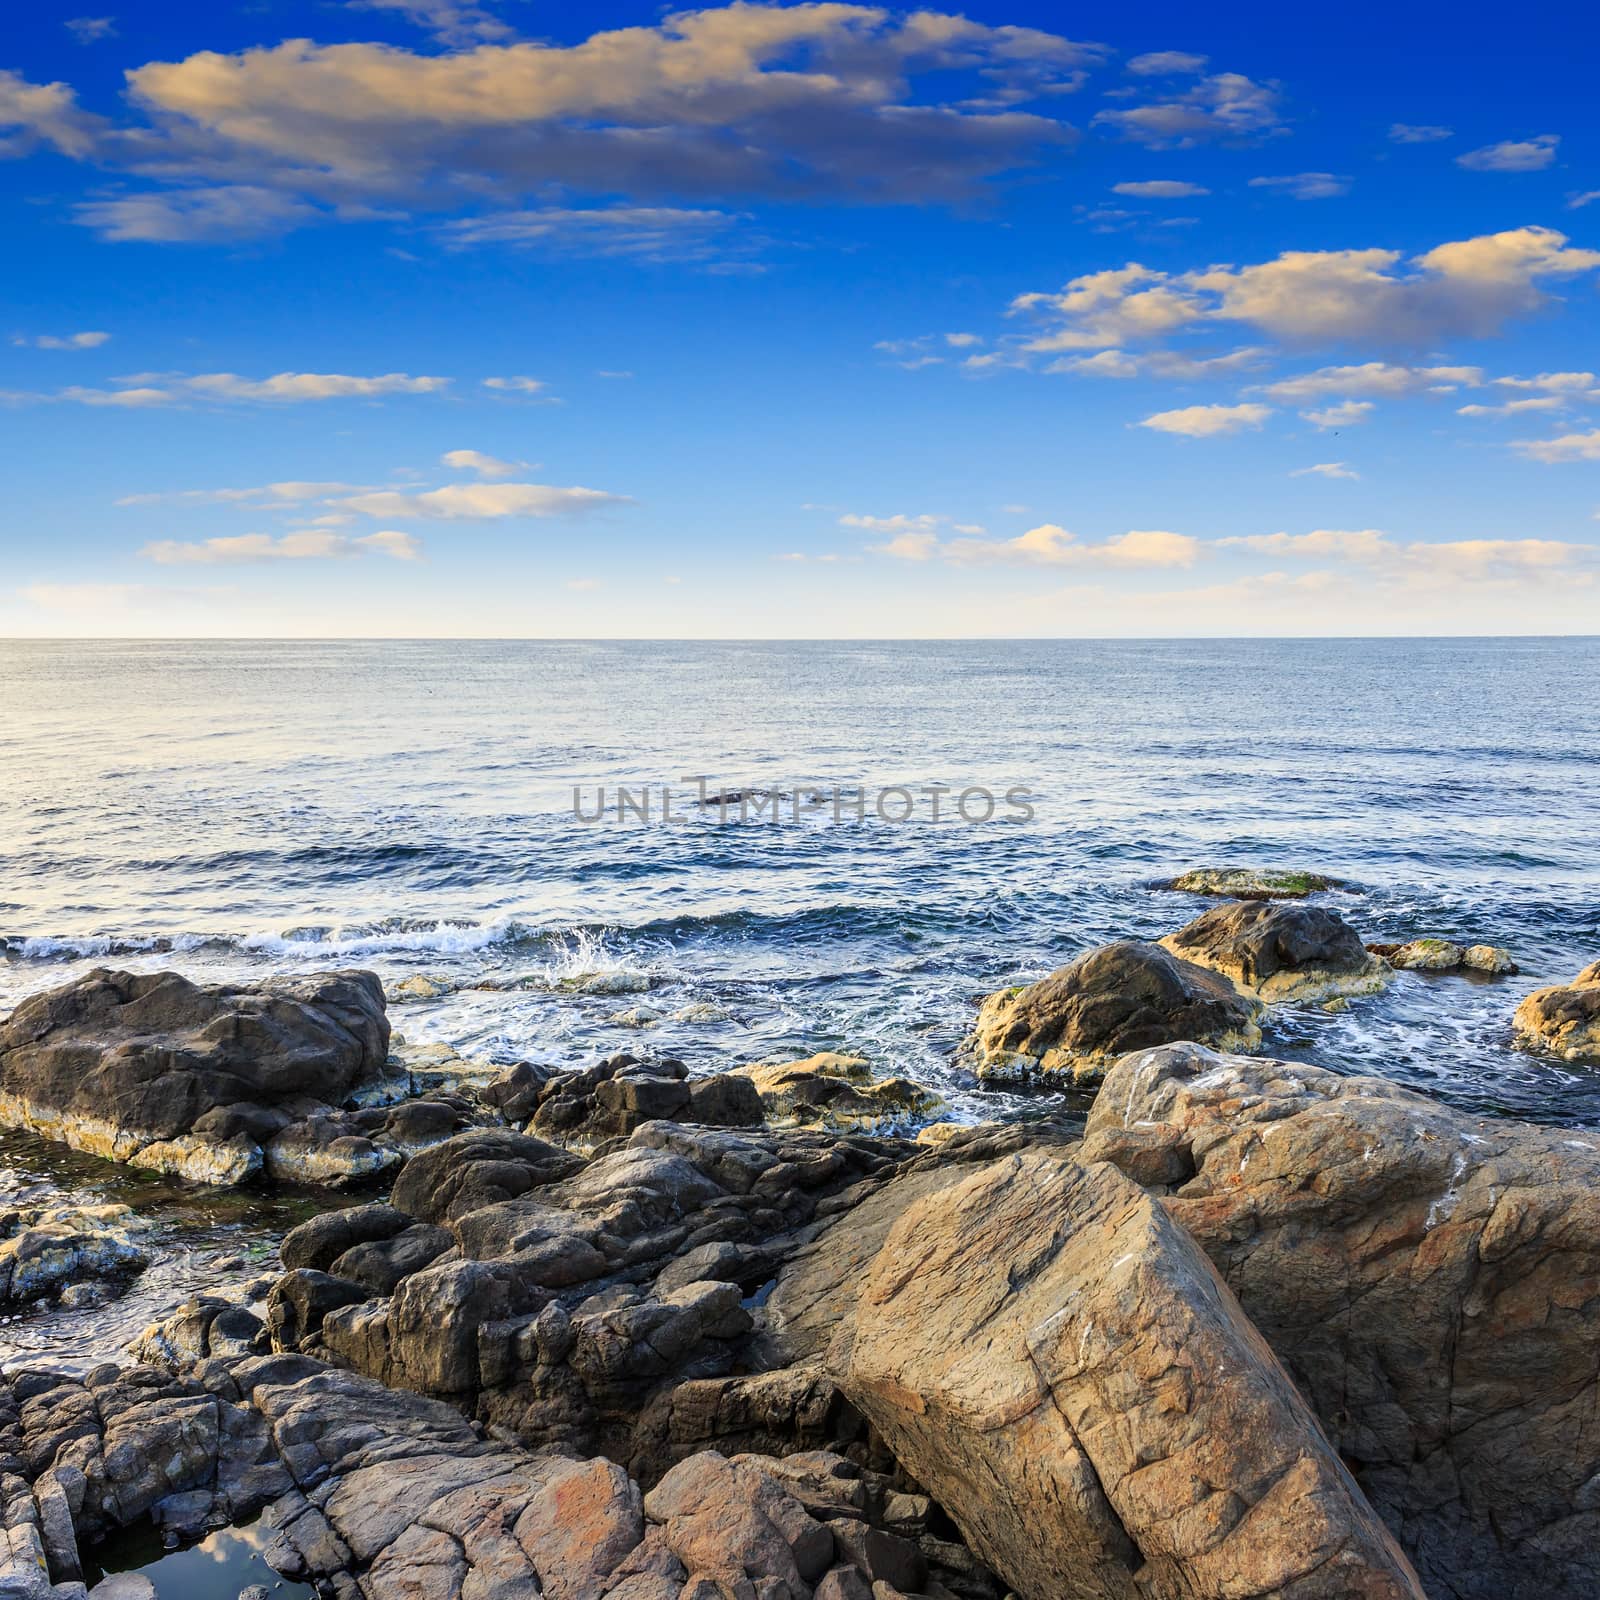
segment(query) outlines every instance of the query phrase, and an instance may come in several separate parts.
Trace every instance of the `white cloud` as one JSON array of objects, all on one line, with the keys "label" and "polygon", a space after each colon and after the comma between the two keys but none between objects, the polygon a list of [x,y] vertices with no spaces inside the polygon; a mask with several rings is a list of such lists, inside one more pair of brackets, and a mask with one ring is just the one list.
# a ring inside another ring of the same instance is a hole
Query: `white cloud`
[{"label": "white cloud", "polygon": [[1584,460],[1600,460],[1600,428],[1586,433],[1572,433],[1545,440],[1517,441],[1513,447],[1531,459],[1550,464]]},{"label": "white cloud", "polygon": [[1500,405],[1470,404],[1457,408],[1457,414],[1470,417],[1507,417],[1530,413],[1546,412],[1564,409],[1569,403],[1568,397],[1557,394],[1511,400]]},{"label": "white cloud", "polygon": [[526,376],[492,376],[482,380],[482,386],[495,391],[532,395],[541,393],[548,387],[543,380]]},{"label": "white cloud", "polygon": [[1412,583],[1498,581],[1580,571],[1600,565],[1600,547],[1572,542],[1536,538],[1398,542],[1379,530],[1320,530],[1298,535],[1283,533],[1224,538],[1215,542],[1219,548],[1243,550],[1283,558],[1344,561],[1379,569]]},{"label": "white cloud", "polygon": [[1045,313],[1059,320],[1052,329],[1027,341],[1026,348],[1037,353],[1101,347],[1161,338],[1205,316],[1205,305],[1159,272],[1132,262],[1124,268],[1103,270],[1073,279],[1057,294],[1025,294],[1012,302],[1013,312]]},{"label": "white cloud", "polygon": [[151,386],[135,386],[114,390],[74,386],[62,390],[55,396],[31,396],[25,398],[38,399],[53,399],[97,407],[110,407],[140,409],[173,403],[175,396],[167,390]]},{"label": "white cloud", "polygon": [[715,262],[753,247],[757,241],[728,237],[741,218],[719,210],[621,205],[591,208],[549,207],[493,213],[448,223],[440,230],[451,243],[461,246],[504,244],[523,247],[540,246],[574,256],[623,257],[662,262]]},{"label": "white cloud", "polygon": [[1595,373],[1587,371],[1543,372],[1530,378],[1511,376],[1495,378],[1494,383],[1500,386],[1521,390],[1531,390],[1564,393],[1572,393],[1593,390],[1600,382]]},{"label": "white cloud", "polygon": [[1560,141],[1559,135],[1543,135],[1527,140],[1502,142],[1474,150],[1457,157],[1457,164],[1470,170],[1492,172],[1525,172],[1543,170],[1554,162]]},{"label": "white cloud", "polygon": [[196,564],[241,564],[276,561],[319,560],[374,555],[405,561],[421,560],[423,545],[412,535],[396,531],[383,531],[355,539],[326,531],[303,530],[276,536],[255,533],[212,538],[196,542],[158,541],[146,546],[140,553],[145,558],[163,565]]},{"label": "white cloud", "polygon": [[1142,420],[1138,426],[1162,432],[1194,438],[1205,438],[1234,433],[1246,428],[1259,427],[1272,413],[1271,408],[1257,403],[1245,403],[1234,405],[1198,405],[1157,413]]},{"label": "white cloud", "polygon": [[196,399],[220,402],[281,404],[342,399],[375,399],[394,394],[437,394],[448,388],[451,380],[440,377],[416,377],[401,373],[371,376],[319,373],[284,372],[262,379],[249,379],[233,373],[183,374],[148,374],[135,379],[112,380],[118,387],[105,389],[75,385],[52,393],[0,392],[0,400],[18,404],[64,402],[104,407],[138,408],[177,404]]},{"label": "white cloud", "polygon": [[1112,186],[1112,192],[1125,196],[1144,199],[1175,199],[1206,196],[1211,193],[1210,189],[1191,182],[1176,180],[1142,180],[1118,183]]},{"label": "white cloud", "polygon": [[928,9],[903,15],[860,4],[726,5],[671,13],[656,25],[611,28],[569,45],[485,38],[490,14],[464,0],[401,0],[401,10],[469,48],[411,50],[379,43],[318,44],[303,38],[229,54],[203,50],[181,61],[148,63],[128,73],[131,101],[150,121],[122,137],[124,158],[158,178],[204,182],[222,169],[296,200],[393,201],[460,207],[464,197],[510,206],[556,189],[647,200],[734,194],[895,202],[958,198],[1075,136],[1054,110],[1106,51],[1037,29],[984,24]]},{"label": "white cloud", "polygon": [[1453,129],[1437,125],[1420,125],[1397,122],[1390,125],[1389,136],[1391,141],[1403,144],[1414,144],[1435,142],[1447,139],[1453,136]]},{"label": "white cloud", "polygon": [[371,376],[286,371],[257,381],[231,373],[203,374],[182,379],[183,386],[199,395],[232,401],[298,402],[348,398],[372,398],[396,394],[429,394],[442,392],[451,382],[446,378],[393,373]]},{"label": "white cloud", "polygon": [[103,128],[100,120],[81,111],[70,88],[65,83],[35,84],[12,71],[0,68],[0,158],[27,155],[42,144],[77,160],[89,157]]},{"label": "white cloud", "polygon": [[176,491],[134,494],[116,500],[118,506],[145,505],[163,503],[202,503],[233,504],[255,508],[266,506],[285,507],[328,498],[332,495],[362,493],[361,486],[337,481],[314,481],[288,480],[255,487]]},{"label": "white cloud", "polygon": [[885,517],[866,514],[847,513],[838,519],[841,526],[883,534],[898,534],[910,532],[930,532],[946,519],[928,514],[896,514]]},{"label": "white cloud", "polygon": [[63,24],[79,44],[86,45],[116,36],[115,17],[79,17],[65,20]]},{"label": "white cloud", "polygon": [[589,591],[597,589],[602,586],[601,580],[590,577],[584,577],[568,580],[565,585],[568,589],[576,591]]},{"label": "white cloud", "polygon": [[1545,284],[1594,272],[1600,265],[1600,252],[1569,247],[1566,236],[1549,228],[1524,227],[1447,243],[1412,258],[1386,248],[1285,252],[1272,260],[1246,266],[1222,265],[1174,275],[1135,263],[1074,278],[1059,292],[1022,294],[1011,303],[1012,312],[1037,316],[1045,326],[1023,348],[1033,353],[1095,348],[1163,338],[1183,328],[1216,321],[1244,322],[1288,343],[1355,339],[1428,344],[1452,336],[1477,337],[1492,334],[1513,318],[1534,314],[1551,303]]},{"label": "white cloud", "polygon": [[497,479],[510,477],[527,466],[526,462],[509,462],[475,450],[460,449],[445,452],[440,459],[443,464],[457,470],[475,472],[484,478]]},{"label": "white cloud", "polygon": [[1374,562],[1383,559],[1390,548],[1387,535],[1379,530],[1321,530],[1295,535],[1284,532],[1271,534],[1226,537],[1215,541],[1218,548],[1244,550],[1281,558],[1286,557]]},{"label": "white cloud", "polygon": [[457,0],[345,0],[348,9],[355,11],[396,11],[448,47],[459,48],[515,37],[515,30],[483,6]]},{"label": "white cloud", "polygon": [[1282,176],[1258,177],[1248,180],[1248,187],[1281,191],[1298,200],[1340,197],[1348,193],[1354,181],[1347,177],[1325,172],[1304,172],[1297,174]]},{"label": "white cloud", "polygon": [[385,520],[412,518],[453,520],[522,517],[539,518],[575,514],[607,506],[631,503],[623,496],[581,487],[558,487],[526,483],[475,483],[450,485],[422,492],[380,491],[348,497],[340,503],[361,514]]},{"label": "white cloud", "polygon": [[1570,196],[1567,202],[1567,209],[1580,209],[1600,200],[1600,189],[1576,193]]},{"label": "white cloud", "polygon": [[1301,477],[1314,475],[1329,479],[1359,480],[1360,474],[1344,462],[1328,462],[1315,464],[1289,472],[1291,477]]},{"label": "white cloud", "polygon": [[1459,386],[1476,387],[1485,383],[1483,369],[1469,366],[1412,367],[1376,361],[1357,365],[1327,367],[1262,386],[1262,392],[1276,399],[1290,402],[1334,395],[1367,395],[1394,397],[1421,392],[1446,392]]},{"label": "white cloud", "polygon": [[316,208],[295,197],[261,185],[235,184],[118,196],[85,202],[75,208],[78,223],[96,229],[104,239],[119,242],[203,243],[267,236],[283,232],[320,215]]},{"label": "white cloud", "polygon": [[1187,91],[1160,102],[1123,109],[1102,110],[1092,119],[1096,124],[1110,127],[1131,139],[1154,148],[1186,147],[1215,140],[1237,141],[1265,137],[1285,131],[1281,116],[1281,92],[1275,84],[1260,84],[1238,73],[1221,73],[1202,79]]},{"label": "white cloud", "polygon": [[1364,422],[1375,408],[1374,403],[1370,401],[1345,400],[1329,407],[1302,411],[1299,415],[1321,429],[1332,430]]},{"label": "white cloud", "polygon": [[1201,542],[1193,537],[1160,530],[1135,530],[1097,542],[1085,543],[1070,531],[1056,524],[1042,524],[1010,540],[963,537],[941,542],[936,534],[928,530],[903,531],[879,552],[899,559],[917,561],[939,559],[958,565],[1067,566],[1111,570],[1128,570],[1191,567],[1201,550]]},{"label": "white cloud", "polygon": [[112,338],[109,333],[101,331],[85,331],[66,335],[53,335],[21,336],[12,339],[12,345],[49,350],[66,351],[98,348]]},{"label": "white cloud", "polygon": [[1144,76],[1196,74],[1202,72],[1210,59],[1204,55],[1180,51],[1158,51],[1137,55],[1128,61],[1126,70],[1135,75]]}]

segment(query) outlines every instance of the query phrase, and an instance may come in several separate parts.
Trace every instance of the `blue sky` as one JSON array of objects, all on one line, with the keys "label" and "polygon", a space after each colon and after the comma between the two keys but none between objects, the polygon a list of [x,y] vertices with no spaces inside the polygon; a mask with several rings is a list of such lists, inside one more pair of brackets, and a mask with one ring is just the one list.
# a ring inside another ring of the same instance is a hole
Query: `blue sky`
[{"label": "blue sky", "polygon": [[984,5],[914,12],[849,4],[557,7],[528,0],[118,5],[9,20],[0,51],[0,200],[6,215],[0,393],[8,498],[0,520],[0,635],[850,636],[1600,632],[1600,119],[1591,87],[1600,23],[1579,3],[1522,7],[1513,23],[1435,7]]}]

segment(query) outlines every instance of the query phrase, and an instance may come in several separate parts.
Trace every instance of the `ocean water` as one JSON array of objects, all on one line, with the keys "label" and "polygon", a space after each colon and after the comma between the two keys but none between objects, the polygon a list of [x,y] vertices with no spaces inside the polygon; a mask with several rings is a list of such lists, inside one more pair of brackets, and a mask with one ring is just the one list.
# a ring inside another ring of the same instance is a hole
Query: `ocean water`
[{"label": "ocean water", "polygon": [[[1521,995],[1600,956],[1600,640],[1521,640],[925,643],[0,643],[0,1009],[99,963],[231,977],[338,964],[459,981],[526,981],[393,1008],[399,1031],[493,1060],[583,1063],[625,1047],[676,1055],[698,1070],[840,1048],[938,1089],[964,1117],[1024,1114],[1039,1101],[979,1089],[951,1059],[980,994],[1042,975],[1100,941],[1169,932],[1205,905],[1151,885],[1200,863],[1309,867],[1350,882],[1327,899],[1371,941],[1436,935],[1508,945],[1523,971],[1502,981],[1402,974],[1386,993],[1337,1011],[1284,1007],[1267,1026],[1267,1049],[1344,1071],[1378,1073],[1477,1109],[1600,1126],[1600,1074],[1514,1050],[1509,1019]],[[776,822],[695,806],[695,774],[716,790],[868,790],[868,818],[784,802]],[[955,792],[1030,790],[1032,821],[1002,804],[987,824],[950,816]],[[616,816],[616,785],[654,785],[651,822]],[[890,785],[913,790],[911,821],[872,816],[871,797]],[[15,1158],[35,1182],[97,1190],[81,1168],[51,1178],[32,1148]],[[672,785],[677,823],[656,820],[662,782]],[[948,785],[936,823],[921,788]],[[608,973],[599,993],[563,984]],[[628,1027],[642,1006],[663,1020]]]}]

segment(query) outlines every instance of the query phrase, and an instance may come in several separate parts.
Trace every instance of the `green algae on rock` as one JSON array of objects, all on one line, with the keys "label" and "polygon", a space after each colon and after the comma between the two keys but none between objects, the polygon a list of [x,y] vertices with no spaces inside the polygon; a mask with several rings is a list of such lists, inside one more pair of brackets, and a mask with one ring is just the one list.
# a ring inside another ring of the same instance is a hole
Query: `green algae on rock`
[{"label": "green algae on rock", "polygon": [[1228,866],[1193,869],[1156,886],[1168,890],[1238,899],[1299,899],[1318,892],[1345,887],[1341,880],[1309,871],[1258,869]]}]

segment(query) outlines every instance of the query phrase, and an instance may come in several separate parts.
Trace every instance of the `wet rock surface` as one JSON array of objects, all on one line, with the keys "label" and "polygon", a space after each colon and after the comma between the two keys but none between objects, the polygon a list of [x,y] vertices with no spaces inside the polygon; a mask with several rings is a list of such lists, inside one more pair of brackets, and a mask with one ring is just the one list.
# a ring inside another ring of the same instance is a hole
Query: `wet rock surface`
[{"label": "wet rock surface", "polygon": [[[149,1326],[119,1359],[79,1376],[14,1371],[0,1388],[0,1571],[42,1595],[74,1582],[84,1544],[142,1520],[185,1542],[267,1508],[276,1568],[332,1597],[618,1595],[627,1600],[894,1600],[894,1595],[1027,1600],[1365,1600],[1422,1594],[1453,1600],[1579,1600],[1600,1588],[1600,1427],[1594,1356],[1600,1275],[1600,1139],[1469,1116],[1385,1083],[1206,1049],[1192,1035],[1254,1045],[1261,1002],[1367,980],[1380,961],[1320,907],[1255,900],[1214,907],[1180,933],[1210,967],[1149,943],[1105,946],[1039,983],[989,998],[967,1051],[989,1070],[1101,1085],[1086,1127],[1068,1115],[907,1135],[941,1108],[921,1092],[832,1053],[701,1076],[678,1060],[623,1053],[576,1072],[525,1061],[496,1075],[442,1047],[403,1047],[322,1100],[279,1097],[272,1128],[229,1099],[214,1122],[164,1139],[253,1138],[264,1179],[331,1173],[382,1180],[363,1203],[318,1214],[289,1231],[255,1308],[205,1293]],[[115,1208],[52,1217],[12,1208],[0,1266],[43,1295],[114,1292],[140,1236]],[[142,1084],[161,1049],[195,1082],[212,1056],[179,1030],[141,1034],[130,1024],[85,1070],[128,1045]],[[1581,1029],[1600,963],[1560,990],[1537,1014]],[[59,1010],[61,990],[26,1049],[79,1049]]]},{"label": "wet rock surface", "polygon": [[1180,958],[1223,974],[1243,993],[1264,1001],[1311,1000],[1371,992],[1380,987],[1390,974],[1389,965],[1366,950],[1355,930],[1325,907],[1251,900],[1230,902],[1211,908],[1159,943]]},{"label": "wet rock surface", "polygon": [[1344,887],[1340,880],[1309,871],[1262,869],[1235,867],[1209,867],[1194,869],[1157,885],[1162,889],[1242,900],[1265,899],[1302,899],[1311,894]]},{"label": "wet rock surface", "polygon": [[1366,947],[1370,953],[1381,957],[1397,970],[1436,972],[1474,972],[1489,975],[1515,975],[1519,969],[1513,957],[1504,947],[1483,943],[1464,945],[1444,938],[1424,937],[1401,943],[1370,943]]},{"label": "wet rock surface", "polygon": [[91,1291],[105,1295],[147,1266],[149,1258],[140,1238],[149,1228],[129,1207],[112,1205],[21,1207],[0,1208],[0,1310],[18,1308],[42,1299],[58,1300],[75,1295],[80,1303],[87,1303]]},{"label": "wet rock surface", "polygon": [[1518,1042],[1529,1048],[1544,1051],[1573,1062],[1600,1062],[1600,960],[1583,969],[1570,984],[1542,988],[1527,996],[1516,1009],[1514,1026]]},{"label": "wet rock surface", "polygon": [[1151,943],[1123,941],[1091,951],[1038,983],[993,993],[984,1001],[963,1050],[981,1077],[996,1080],[1095,1083],[1112,1061],[1127,1051],[1180,1039],[1202,1039],[1229,1048],[1251,1048],[1260,1038],[1254,1019],[1259,1007],[1218,976]]},{"label": "wet rock surface", "polygon": [[341,1119],[335,1110],[382,1085],[390,1032],[377,976],[353,971],[270,979],[253,986],[195,984],[173,972],[138,975],[103,968],[23,1003],[0,1028],[0,1123],[32,1130],[81,1150],[203,1182],[235,1183],[266,1168],[310,1182],[368,1176],[383,1165],[368,1125]]}]

